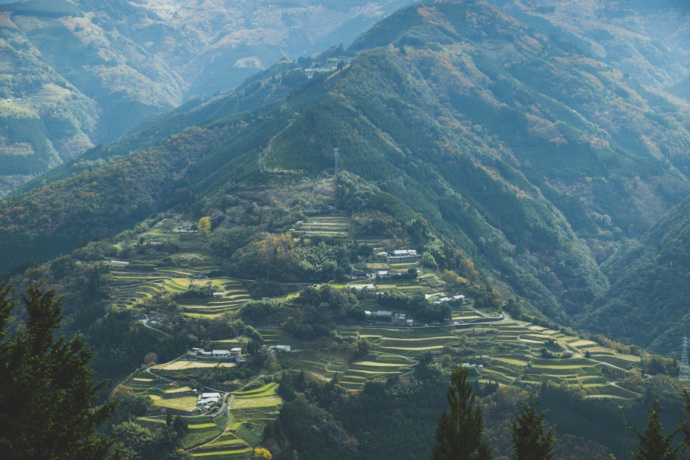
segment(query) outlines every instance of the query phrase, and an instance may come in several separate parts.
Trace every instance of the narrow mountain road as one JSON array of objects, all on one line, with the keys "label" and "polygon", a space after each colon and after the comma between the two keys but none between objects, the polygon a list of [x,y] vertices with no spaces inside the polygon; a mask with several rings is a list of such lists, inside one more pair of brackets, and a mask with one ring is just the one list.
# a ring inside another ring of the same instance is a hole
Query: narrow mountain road
[{"label": "narrow mountain road", "polygon": [[172,337],[173,336],[165,332],[155,328],[147,324],[148,319],[144,319],[139,321],[142,325],[150,329],[160,333],[168,337]]},{"label": "narrow mountain road", "polygon": [[230,430],[231,422],[230,410],[232,405],[234,402],[235,396],[231,394],[231,398],[229,402],[224,402],[224,403],[219,413],[225,412],[227,416],[227,422],[225,427],[222,432],[211,440],[187,450],[189,452],[196,450],[209,445],[216,441]]}]

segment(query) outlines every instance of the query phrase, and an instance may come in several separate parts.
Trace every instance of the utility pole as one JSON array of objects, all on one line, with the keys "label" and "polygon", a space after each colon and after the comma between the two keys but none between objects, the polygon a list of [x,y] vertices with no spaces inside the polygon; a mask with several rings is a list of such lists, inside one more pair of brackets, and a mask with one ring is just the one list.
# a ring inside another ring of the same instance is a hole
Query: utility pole
[{"label": "utility pole", "polygon": [[335,179],[335,205],[337,209],[339,205],[339,204],[337,196],[338,192],[337,190],[338,182],[338,170],[339,152],[339,148],[335,148],[333,149],[335,164],[334,162],[335,168],[334,167]]},{"label": "utility pole", "polygon": [[333,150],[334,154],[335,164],[335,176],[336,182],[337,184],[338,174],[338,170],[339,152],[339,148],[334,148]]},{"label": "utility pole", "polygon": [[679,372],[679,378],[682,382],[686,382],[690,381],[690,370],[688,366],[687,338],[685,335],[682,342],[682,351],[681,362]]}]

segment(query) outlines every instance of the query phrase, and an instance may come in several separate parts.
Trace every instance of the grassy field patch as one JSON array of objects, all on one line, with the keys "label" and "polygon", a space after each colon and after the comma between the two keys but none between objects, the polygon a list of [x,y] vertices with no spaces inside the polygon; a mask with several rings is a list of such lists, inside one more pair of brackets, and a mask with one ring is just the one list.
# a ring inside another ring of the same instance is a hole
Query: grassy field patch
[{"label": "grassy field patch", "polygon": [[281,397],[270,395],[268,396],[250,397],[238,398],[236,397],[234,401],[232,406],[232,410],[252,408],[267,407],[277,407],[282,401]]},{"label": "grassy field patch", "polygon": [[179,388],[173,388],[165,390],[165,393],[172,394],[176,393],[187,392],[193,390],[189,387],[181,387]]},{"label": "grassy field patch", "polygon": [[188,426],[190,430],[194,430],[212,428],[217,428],[215,424],[213,423],[204,423],[202,424],[189,424]]},{"label": "grassy field patch", "polygon": [[155,367],[156,369],[167,370],[179,370],[197,368],[212,368],[217,366],[222,367],[234,367],[237,365],[234,363],[218,363],[214,362],[192,361],[179,360],[172,363],[161,365]]},{"label": "grassy field patch", "polygon": [[237,397],[252,397],[261,396],[274,395],[278,384],[274,382],[275,383],[270,383],[261,387],[250,390],[239,392],[233,393]]},{"label": "grassy field patch", "polygon": [[393,363],[376,362],[368,361],[363,361],[359,362],[353,363],[354,364],[362,366],[383,367],[399,367],[403,366],[401,364]]},{"label": "grassy field patch", "polygon": [[181,397],[183,398],[160,399],[154,399],[154,406],[163,407],[174,409],[177,409],[185,411],[191,411],[196,407],[197,399],[196,397]]},{"label": "grassy field patch", "polygon": [[527,362],[515,359],[502,357],[492,357],[492,360],[494,360],[509,364],[512,364],[518,366],[527,366]]},{"label": "grassy field patch", "polygon": [[569,344],[570,346],[577,347],[596,347],[598,344],[595,342],[587,340],[578,340],[578,341],[570,343]]},{"label": "grassy field patch", "polygon": [[444,347],[441,345],[435,345],[437,346],[415,347],[381,347],[381,349],[388,350],[392,350],[413,351],[421,351],[434,350],[441,349]]}]

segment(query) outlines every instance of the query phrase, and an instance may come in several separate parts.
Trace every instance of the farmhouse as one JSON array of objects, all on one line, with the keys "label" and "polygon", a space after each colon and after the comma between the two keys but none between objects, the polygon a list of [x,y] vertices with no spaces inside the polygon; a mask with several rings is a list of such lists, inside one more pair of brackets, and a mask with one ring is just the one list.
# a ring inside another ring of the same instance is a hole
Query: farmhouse
[{"label": "farmhouse", "polygon": [[197,405],[202,406],[219,403],[221,399],[220,393],[202,393],[198,398]]},{"label": "farmhouse", "polygon": [[221,298],[225,295],[224,294],[223,292],[213,292],[213,294],[212,294],[214,298]]},{"label": "farmhouse", "polygon": [[435,304],[439,304],[451,301],[452,299],[448,297],[442,297],[442,298],[434,300],[432,303]]},{"label": "farmhouse", "polygon": [[418,255],[416,250],[412,249],[404,249],[402,250],[394,250],[393,253],[388,256],[387,259],[389,263],[412,263],[417,261]]},{"label": "farmhouse", "polygon": [[111,260],[111,265],[116,266],[120,266],[122,267],[127,266],[131,263],[129,262],[123,261]]},{"label": "farmhouse", "polygon": [[212,353],[212,357],[217,358],[226,358],[230,357],[230,352],[227,350],[213,350]]},{"label": "farmhouse", "polygon": [[349,285],[348,288],[357,290],[370,289],[376,289],[376,285],[370,284],[366,285]]},{"label": "farmhouse", "polygon": [[241,355],[241,348],[232,348],[230,351],[230,356],[233,357],[240,357]]},{"label": "farmhouse", "polygon": [[291,350],[291,346],[289,345],[277,345],[273,346],[270,346],[269,349],[279,351],[290,352]]}]

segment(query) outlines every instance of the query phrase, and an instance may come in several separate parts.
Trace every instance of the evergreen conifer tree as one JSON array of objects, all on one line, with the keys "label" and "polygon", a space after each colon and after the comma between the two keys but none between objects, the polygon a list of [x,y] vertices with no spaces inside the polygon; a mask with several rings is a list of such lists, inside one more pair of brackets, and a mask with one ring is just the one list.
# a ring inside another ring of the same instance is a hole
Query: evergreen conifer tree
[{"label": "evergreen conifer tree", "polygon": [[281,377],[277,391],[278,395],[282,397],[286,401],[290,401],[294,400],[297,396],[295,392],[293,383],[292,378],[286,370]]},{"label": "evergreen conifer tree", "polygon": [[640,433],[635,429],[631,427],[638,439],[632,454],[634,460],[674,460],[682,458],[681,451],[684,446],[681,444],[675,447],[673,445],[673,439],[678,432],[683,429],[683,425],[678,429],[667,436],[662,434],[662,425],[659,419],[659,413],[662,409],[659,405],[659,401],[655,398],[653,410],[648,411],[649,417],[645,428],[644,433]]},{"label": "evergreen conifer tree", "polygon": [[451,382],[447,394],[447,398],[450,408],[450,414],[445,409],[438,420],[438,427],[435,434],[436,444],[432,449],[431,460],[487,460],[491,458],[491,451],[487,444],[482,440],[483,422],[481,411],[479,407],[474,407],[476,398],[467,379],[468,375],[468,369],[461,367],[455,367],[451,373]]},{"label": "evergreen conifer tree", "polygon": [[79,335],[69,340],[54,337],[54,330],[59,328],[62,317],[61,303],[52,290],[42,292],[40,284],[30,284],[23,299],[28,317],[25,328],[12,337],[8,337],[9,318],[15,304],[10,295],[12,287],[6,282],[0,285],[0,456],[4,459],[71,459],[78,460],[99,459],[105,457],[112,443],[95,437],[95,427],[108,418],[116,406],[112,402],[99,407],[93,405],[98,390],[103,387],[104,382],[96,383],[91,380],[92,372],[86,365],[92,356]]},{"label": "evergreen conifer tree", "polygon": [[555,452],[555,438],[553,434],[553,427],[545,431],[544,418],[546,413],[537,414],[534,399],[534,395],[531,395],[529,404],[523,404],[523,412],[517,415],[515,422],[511,422],[511,435],[513,443],[513,451],[511,458],[515,460],[552,460]]}]

